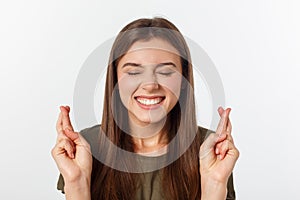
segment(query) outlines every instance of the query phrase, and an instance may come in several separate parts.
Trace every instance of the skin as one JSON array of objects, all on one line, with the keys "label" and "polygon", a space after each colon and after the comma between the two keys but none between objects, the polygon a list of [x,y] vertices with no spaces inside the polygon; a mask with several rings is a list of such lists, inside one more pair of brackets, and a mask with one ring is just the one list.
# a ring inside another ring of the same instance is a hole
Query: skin
[{"label": "skin", "polygon": [[228,108],[224,110],[221,106],[218,110],[219,114],[221,117],[217,128],[216,133],[210,135],[204,142],[201,146],[199,154],[200,167],[202,194],[202,200],[226,199],[227,189],[227,182],[230,175],[239,156],[239,152],[235,145],[231,134],[232,130],[232,126],[230,121],[229,116],[231,110],[232,109]]},{"label": "skin", "polygon": [[[173,47],[161,40],[156,39],[148,42],[139,42],[131,47],[130,51],[120,61],[118,67],[118,76],[120,93],[122,102],[129,110],[130,127],[133,133],[136,137],[135,142],[137,153],[148,153],[155,152],[165,153],[166,142],[165,135],[161,130],[166,115],[174,106],[180,93],[180,88],[181,82],[177,75],[181,73],[181,68],[180,61]],[[79,133],[74,131],[69,116],[70,108],[67,106],[60,106],[60,112],[56,126],[57,138],[56,144],[52,151],[52,155],[65,181],[65,188],[66,199],[77,200],[75,199],[86,200],[91,199],[90,190],[90,186],[92,166],[92,157],[90,147],[86,141]],[[239,156],[239,152],[235,146],[231,135],[232,127],[229,117],[231,108],[224,109],[220,107],[218,111],[221,118],[216,133],[211,134],[200,147],[199,155],[201,182],[202,200],[215,200],[226,199],[227,189],[227,182],[230,175]],[[154,95],[152,94],[166,96],[163,104],[156,110],[152,111],[140,109],[136,104],[134,97],[141,95]],[[136,70],[134,66],[122,67],[126,62],[142,64],[143,68],[142,79],[138,76],[134,77],[128,75],[129,70]],[[171,66],[156,67],[159,63],[172,62],[176,65],[170,69],[177,71],[171,76],[166,77],[159,74],[159,70],[169,69]],[[145,135],[138,134],[142,130]],[[162,50],[162,48],[169,51]]]},{"label": "skin", "polygon": [[60,172],[64,178],[65,184],[64,190],[65,188],[66,199],[79,200],[86,200],[91,199],[90,190],[90,186],[92,166],[92,156],[90,146],[87,142],[79,133],[74,131],[69,117],[70,107],[68,106],[60,106],[60,113],[56,124],[57,138],[56,144],[52,150],[51,153],[57,165]]},{"label": "skin", "polygon": [[[181,62],[178,51],[168,43],[160,39],[152,39],[149,41],[139,41],[133,44],[126,54],[120,60],[117,69],[119,87],[119,91],[122,102],[129,112],[130,134],[134,136],[135,150],[136,153],[151,155],[156,155],[166,152],[161,149],[166,149],[167,140],[166,135],[162,130],[165,123],[167,113],[170,112],[177,102],[180,94],[181,84],[181,73],[182,71]],[[144,98],[151,98],[155,96],[163,96],[164,99],[158,108],[149,110],[141,107],[135,98],[141,96]]]}]

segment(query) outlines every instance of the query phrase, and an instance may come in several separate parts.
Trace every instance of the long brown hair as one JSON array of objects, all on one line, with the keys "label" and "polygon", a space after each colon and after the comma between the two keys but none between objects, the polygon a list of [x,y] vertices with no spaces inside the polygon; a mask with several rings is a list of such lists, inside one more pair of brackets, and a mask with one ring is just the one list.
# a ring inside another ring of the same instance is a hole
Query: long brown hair
[{"label": "long brown hair", "polygon": [[[116,38],[111,50],[107,72],[105,89],[104,106],[101,127],[101,131],[105,133],[105,137],[109,138],[113,144],[127,151],[134,152],[132,139],[116,122],[124,124],[128,124],[128,112],[121,102],[117,90],[114,89],[118,82],[117,77],[117,66],[120,59],[136,41],[147,41],[153,38],[157,38],[162,39],[168,42],[177,49],[181,58],[182,70],[182,74],[190,86],[182,86],[180,96],[180,100],[170,112],[167,117],[168,131],[168,140],[171,141],[178,134],[177,141],[172,145],[168,145],[168,148],[176,160],[162,169],[163,171],[162,185],[164,193],[166,199],[193,199],[200,198],[201,194],[200,187],[199,160],[198,156],[200,145],[200,136],[194,132],[197,129],[194,96],[193,90],[194,86],[191,59],[189,49],[184,38],[174,24],[163,18],[159,18],[147,19],[143,18],[134,21],[125,26],[120,32]],[[91,189],[93,199],[115,200],[116,199],[134,199],[135,192],[139,181],[139,174],[119,171],[111,168],[94,159],[93,165]],[[105,151],[107,160],[117,155],[110,145],[103,143],[103,137],[99,137],[99,152]],[[183,154],[178,156],[182,147],[187,145],[182,141],[189,141],[188,138],[193,140],[191,145]],[[114,108],[118,112],[113,112]]]}]

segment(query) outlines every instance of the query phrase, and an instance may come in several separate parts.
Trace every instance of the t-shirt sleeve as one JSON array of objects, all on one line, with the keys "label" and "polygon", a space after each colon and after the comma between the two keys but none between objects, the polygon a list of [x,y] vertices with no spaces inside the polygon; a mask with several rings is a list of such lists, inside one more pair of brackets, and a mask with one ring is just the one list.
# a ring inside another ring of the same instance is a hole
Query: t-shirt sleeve
[{"label": "t-shirt sleeve", "polygon": [[236,198],[234,187],[233,180],[233,174],[231,174],[228,180],[227,187],[227,196],[226,200],[235,200]]},{"label": "t-shirt sleeve", "polygon": [[64,195],[64,180],[62,175],[60,174],[58,179],[57,186],[57,190],[60,190]]}]

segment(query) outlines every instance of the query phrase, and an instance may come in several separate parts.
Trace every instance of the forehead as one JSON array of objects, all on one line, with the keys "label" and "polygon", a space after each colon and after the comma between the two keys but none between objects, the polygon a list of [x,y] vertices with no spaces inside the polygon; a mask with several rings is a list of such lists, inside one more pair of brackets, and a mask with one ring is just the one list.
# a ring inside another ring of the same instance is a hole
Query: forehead
[{"label": "forehead", "polygon": [[138,50],[153,49],[165,51],[176,54],[180,54],[179,53],[175,47],[174,47],[168,42],[162,39],[158,38],[153,38],[147,41],[138,41],[133,44],[129,49],[127,52],[128,53],[133,52]]},{"label": "forehead", "polygon": [[134,43],[120,61],[125,60],[131,60],[133,59],[138,62],[159,62],[162,60],[168,60],[179,61],[179,53],[175,47],[174,47],[168,42],[164,40],[158,38],[154,38],[148,41],[138,41]]}]

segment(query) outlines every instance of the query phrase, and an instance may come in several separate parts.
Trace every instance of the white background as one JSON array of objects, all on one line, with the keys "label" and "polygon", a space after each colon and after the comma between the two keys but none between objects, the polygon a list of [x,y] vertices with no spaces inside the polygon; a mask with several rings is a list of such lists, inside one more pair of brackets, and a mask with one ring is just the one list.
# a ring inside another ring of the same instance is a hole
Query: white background
[{"label": "white background", "polygon": [[237,199],[247,200],[260,199],[300,199],[298,192],[300,183],[299,122],[300,83],[299,79],[300,55],[300,5],[299,1],[259,0],[245,1],[241,0],[179,1],[113,1],[32,1],[0,1],[0,85],[1,97],[0,112],[1,153],[0,170],[0,199],[61,199],[65,198],[56,189],[58,170],[49,153],[56,140],[55,123],[59,111],[58,106],[67,104],[71,106],[75,81],[81,66],[90,53],[103,42],[113,36],[126,24],[132,20],[142,17],[163,16],[175,23],[183,34],[197,42],[207,53],[216,65],[224,84],[226,96],[226,106],[232,107],[233,134],[241,155],[234,170],[234,177]]}]

